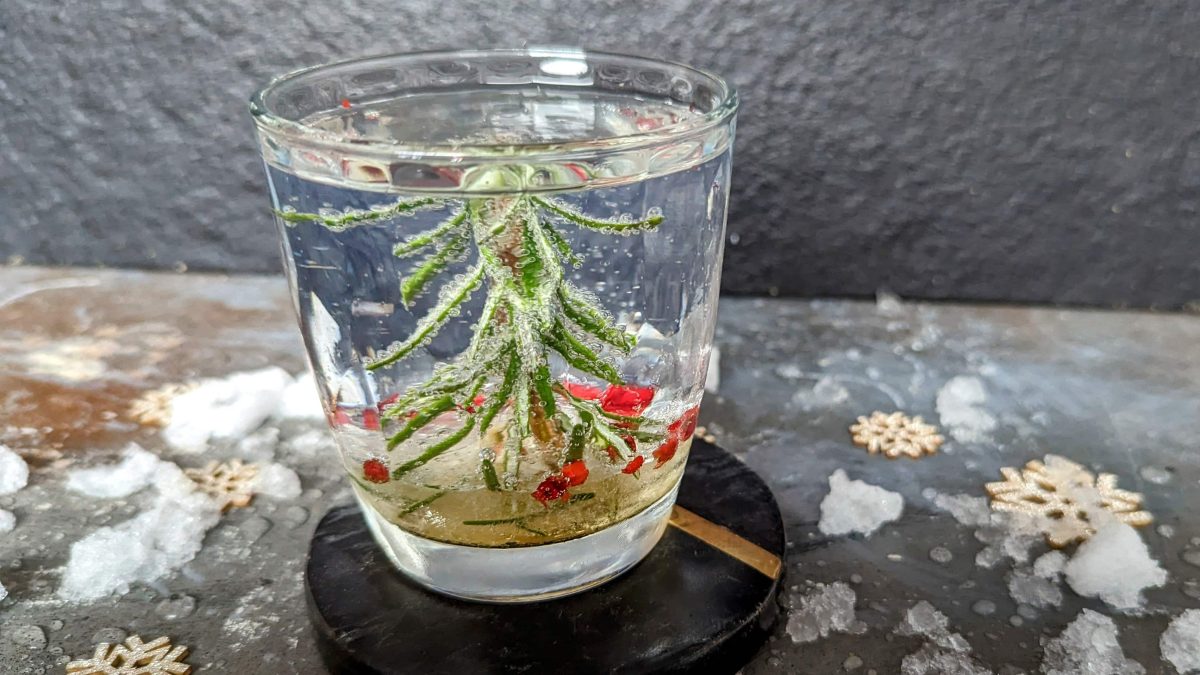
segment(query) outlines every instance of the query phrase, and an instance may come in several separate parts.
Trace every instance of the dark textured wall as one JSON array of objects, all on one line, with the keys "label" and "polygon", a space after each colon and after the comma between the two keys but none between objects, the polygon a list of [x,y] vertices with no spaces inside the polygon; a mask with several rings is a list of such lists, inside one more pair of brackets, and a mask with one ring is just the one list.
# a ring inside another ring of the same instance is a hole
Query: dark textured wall
[{"label": "dark textured wall", "polygon": [[66,0],[0,1],[0,260],[19,255],[29,262],[150,266],[267,271],[277,270],[276,249],[244,101],[268,76],[304,65],[369,53],[451,46],[510,46],[530,42],[566,43],[670,57],[729,74],[743,92],[725,283],[730,292],[863,296],[883,286],[906,296],[1176,306],[1200,299],[1200,229],[1200,4],[1181,1],[812,0],[808,2],[687,0],[560,2],[457,2],[442,0]]}]

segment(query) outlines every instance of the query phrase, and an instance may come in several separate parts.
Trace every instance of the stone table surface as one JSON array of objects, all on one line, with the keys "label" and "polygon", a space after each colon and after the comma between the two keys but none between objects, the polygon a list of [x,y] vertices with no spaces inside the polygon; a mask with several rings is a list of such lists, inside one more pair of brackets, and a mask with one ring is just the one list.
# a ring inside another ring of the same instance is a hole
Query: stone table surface
[{"label": "stone table surface", "polygon": [[[796,607],[814,583],[846,582],[854,591],[862,634],[836,633],[812,642],[793,641],[784,621],[745,673],[899,672],[902,659],[922,646],[922,639],[894,633],[906,610],[923,599],[945,614],[981,664],[999,673],[1038,672],[1043,640],[1057,635],[1086,607],[1114,618],[1125,653],[1152,673],[1175,672],[1159,657],[1159,636],[1181,609],[1200,607],[1200,521],[1188,516],[1200,503],[1200,320],[1196,316],[1015,307],[724,298],[717,333],[719,364],[701,413],[701,424],[770,483],[784,513],[789,541],[783,605]],[[137,423],[128,414],[130,403],[146,390],[276,364],[296,374],[305,367],[285,283],[276,278],[17,267],[0,269],[0,441],[24,456],[32,469],[28,487],[0,499],[0,507],[16,514],[16,529],[0,536],[0,581],[10,593],[0,604],[0,668],[5,673],[59,672],[68,658],[90,655],[94,643],[136,633],[147,639],[166,634],[192,650],[187,661],[201,672],[322,673],[303,606],[302,572],[309,536],[325,509],[350,497],[320,426],[282,427],[275,458],[300,473],[304,490],[297,500],[256,499],[248,508],[230,510],[208,534],[199,555],[175,575],[87,605],[62,602],[55,594],[72,541],[138,514],[144,496],[107,501],[66,491],[63,478],[73,468],[111,462],[133,441],[182,466],[201,466],[208,457],[168,452],[158,428]],[[1170,577],[1164,586],[1146,592],[1148,603],[1140,613],[1123,613],[1063,586],[1061,607],[1019,608],[1005,588],[1012,561],[979,567],[976,533],[930,502],[934,493],[980,495],[1005,465],[1019,467],[1050,452],[1118,476],[1121,487],[1141,492],[1156,521],[1140,534]],[[857,416],[876,410],[903,410],[938,422],[938,395],[954,377],[980,384],[985,396],[948,435],[941,453],[918,461],[884,459],[852,446],[847,429]],[[837,470],[904,495],[904,515],[870,536],[825,536],[817,525],[830,474]]]}]

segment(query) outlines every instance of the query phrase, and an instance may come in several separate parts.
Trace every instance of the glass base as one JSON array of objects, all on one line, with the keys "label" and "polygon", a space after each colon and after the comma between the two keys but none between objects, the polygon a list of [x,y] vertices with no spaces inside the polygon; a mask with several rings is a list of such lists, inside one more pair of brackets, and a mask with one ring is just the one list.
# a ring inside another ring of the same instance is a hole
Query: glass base
[{"label": "glass base", "polygon": [[679,488],[677,483],[667,494],[639,513],[618,524],[584,537],[558,543],[518,548],[487,548],[455,545],[429,540],[407,532],[387,521],[360,499],[359,504],[372,535],[396,568],[426,588],[443,594],[470,600],[499,603],[538,601],[577,593],[603,583],[626,571],[648,554],[663,534]]}]

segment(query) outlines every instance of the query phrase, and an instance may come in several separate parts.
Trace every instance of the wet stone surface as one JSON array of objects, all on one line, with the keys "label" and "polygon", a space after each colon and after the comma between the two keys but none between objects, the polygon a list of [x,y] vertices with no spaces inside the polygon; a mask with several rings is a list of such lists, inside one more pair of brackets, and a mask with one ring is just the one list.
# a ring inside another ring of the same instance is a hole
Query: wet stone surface
[{"label": "wet stone surface", "polygon": [[[1069,664],[1082,646],[1067,639],[1089,627],[1102,632],[1111,662],[1137,661],[1149,673],[1172,673],[1159,648],[1170,621],[1200,604],[1200,528],[1188,505],[1200,504],[1200,320],[1193,316],[968,306],[725,298],[718,328],[719,378],[702,407],[701,424],[771,484],[783,512],[790,544],[781,601],[798,619],[783,615],[770,642],[743,672],[888,673],[940,666],[961,672],[1034,673],[1043,668],[1043,645],[1052,645],[1054,664]],[[128,593],[87,603],[63,601],[57,594],[72,544],[102,527],[119,525],[151,508],[153,488],[109,500],[66,490],[66,477],[72,470],[117,462],[130,441],[183,468],[237,455],[236,443],[217,444],[206,454],[169,451],[158,428],[137,423],[126,412],[134,397],[162,385],[278,365],[293,374],[303,371],[299,339],[282,279],[8,267],[0,270],[0,441],[21,455],[31,468],[27,487],[0,497],[0,508],[15,515],[15,528],[0,535],[0,580],[9,595],[0,602],[0,659],[6,673],[59,672],[68,658],[89,655],[95,642],[164,635],[192,650],[188,662],[203,672],[322,673],[305,612],[301,577],[310,534],[325,509],[350,497],[320,422],[272,422],[279,438],[254,451],[298,472],[303,492],[291,499],[256,498],[248,508],[230,510],[208,531],[198,554],[177,572],[150,584],[133,583]],[[1142,493],[1155,524],[1137,531],[1151,558],[1169,574],[1164,585],[1144,590],[1145,606],[1130,613],[1078,594],[1050,572],[1059,604],[1037,595],[1039,560],[1049,549],[1040,540],[1028,546],[1026,564],[1000,559],[987,568],[976,564],[987,528],[967,524],[933,502],[939,495],[985,497],[984,483],[1001,480],[1000,467],[1017,467],[1048,454],[1062,455],[1092,470],[1116,474],[1122,488]],[[946,441],[938,454],[919,460],[887,460],[852,445],[847,429],[857,416],[898,409],[942,426]],[[831,474],[837,471],[904,497],[903,512],[871,534],[823,534],[818,525]],[[1009,587],[1015,573],[1027,595],[1044,607],[1014,600]],[[836,588],[836,604],[819,604]]]}]

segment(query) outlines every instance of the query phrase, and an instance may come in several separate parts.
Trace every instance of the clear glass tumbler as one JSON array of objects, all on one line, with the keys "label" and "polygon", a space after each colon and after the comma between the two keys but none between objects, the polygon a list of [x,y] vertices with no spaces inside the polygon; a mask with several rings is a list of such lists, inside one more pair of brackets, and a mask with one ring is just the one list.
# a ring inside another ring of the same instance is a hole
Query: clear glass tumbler
[{"label": "clear glass tumbler", "polygon": [[426,587],[454,596],[491,601],[529,601],[582,590],[620,574],[647,554],[663,533],[684,468],[703,391],[715,316],[737,102],[733,88],[714,75],[668,62],[561,48],[436,52],[370,58],[307,69],[281,77],[253,96],[251,104],[304,341],[344,464],[371,531],[397,568]]}]

